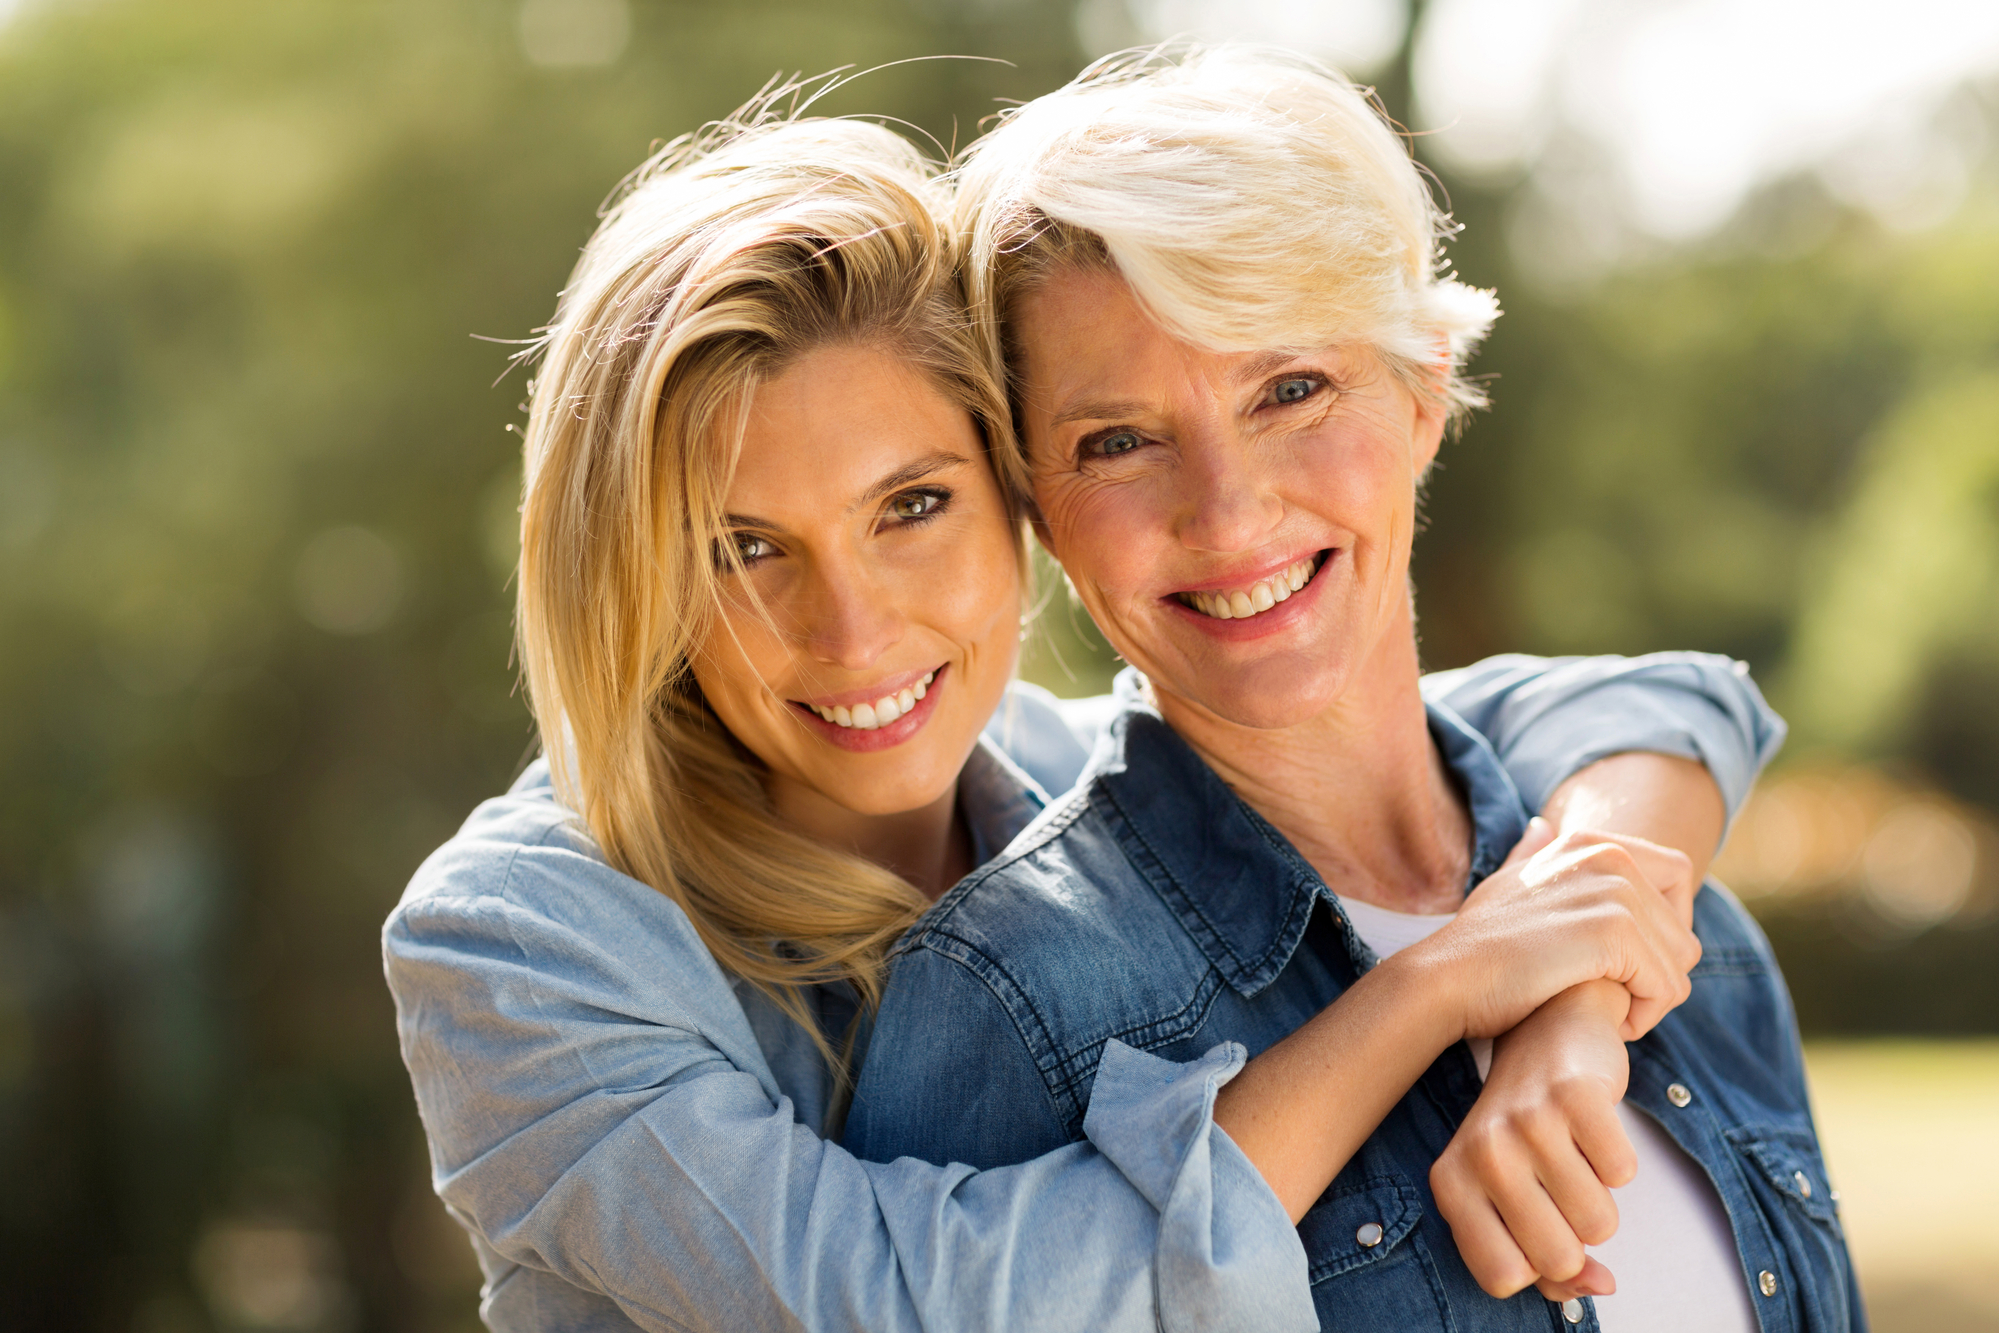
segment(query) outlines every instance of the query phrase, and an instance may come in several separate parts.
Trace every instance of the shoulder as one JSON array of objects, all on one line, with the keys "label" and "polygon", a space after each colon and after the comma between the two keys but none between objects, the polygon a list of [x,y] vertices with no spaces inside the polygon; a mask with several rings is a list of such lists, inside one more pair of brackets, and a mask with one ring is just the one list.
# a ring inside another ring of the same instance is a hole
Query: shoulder
[{"label": "shoulder", "polygon": [[[1050,807],[1003,855],[959,884],[911,929],[895,949],[897,972],[883,1003],[924,1013],[950,990],[983,989],[1003,1012],[1052,1084],[1086,1080],[1103,1042],[1113,1036],[1144,1048],[1179,1035],[1151,1033],[1164,1016],[1196,1012],[1198,996],[1216,985],[1207,957],[1171,909],[1127,857],[1112,815],[1092,782]],[[905,963],[921,954],[927,961],[905,970]]]},{"label": "shoulder", "polygon": [[507,793],[478,805],[457,833],[423,862],[383,927],[383,945],[388,979],[399,1004],[419,1006],[426,1001],[485,1005],[505,1003],[508,995],[536,1001],[557,993],[594,992],[610,1008],[689,1026],[741,1025],[741,1007],[730,984],[680,908],[656,890],[610,866],[573,813],[558,801],[538,760]]}]

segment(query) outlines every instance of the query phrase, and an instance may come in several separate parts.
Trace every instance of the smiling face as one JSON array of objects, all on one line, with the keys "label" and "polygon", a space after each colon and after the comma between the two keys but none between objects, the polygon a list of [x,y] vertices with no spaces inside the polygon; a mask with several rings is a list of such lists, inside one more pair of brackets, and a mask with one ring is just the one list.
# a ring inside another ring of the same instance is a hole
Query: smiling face
[{"label": "smiling face", "polygon": [[1147,675],[1165,710],[1189,703],[1229,722],[1262,729],[1295,726],[1332,708],[1369,669],[1400,662],[1414,632],[1407,581],[1417,482],[1439,447],[1444,414],[1413,395],[1365,349],[1336,347],[1309,356],[1211,352],[1174,339],[1147,316],[1115,273],[1060,268],[1021,301],[1015,331],[1022,353],[1017,386],[1041,534],[1112,646]]},{"label": "smiling face", "polygon": [[887,349],[835,345],[807,353],[756,390],[727,502],[730,541],[745,567],[725,574],[723,611],[692,662],[694,676],[718,718],[765,764],[781,807],[789,783],[863,816],[895,814],[927,807],[948,793],[1006,686],[1017,650],[1021,590],[1015,540],[1002,495],[969,414]]}]

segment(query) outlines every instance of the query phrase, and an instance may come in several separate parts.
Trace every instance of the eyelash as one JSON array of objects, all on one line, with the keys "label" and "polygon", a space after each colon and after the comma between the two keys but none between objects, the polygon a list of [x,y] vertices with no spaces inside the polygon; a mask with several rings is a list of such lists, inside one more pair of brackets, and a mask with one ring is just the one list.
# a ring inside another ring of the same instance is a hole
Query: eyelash
[{"label": "eyelash", "polygon": [[[1079,461],[1116,457],[1124,453],[1136,451],[1146,441],[1143,433],[1128,427],[1118,427],[1086,436],[1078,442],[1077,451]],[[1286,384],[1301,383],[1311,386],[1310,391],[1295,399],[1267,402],[1259,406],[1290,407],[1317,397],[1320,392],[1331,387],[1330,381],[1318,374],[1290,374],[1271,381],[1266,387],[1266,396],[1274,396],[1278,388]],[[1132,436],[1137,442],[1131,448],[1108,453],[1099,452],[1099,446],[1124,435]]]},{"label": "eyelash", "polygon": [[[954,493],[945,487],[926,487],[899,493],[888,502],[891,520],[898,526],[910,526],[927,522],[948,510]],[[736,533],[716,540],[714,552],[714,564],[719,572],[726,574],[738,563],[745,572],[769,558],[775,551],[775,543],[769,539],[752,533]],[[935,502],[921,514],[903,516],[893,514],[896,503],[910,499],[929,499]],[[763,553],[752,555],[742,554],[741,545],[754,542],[765,549]],[[736,543],[735,561],[731,560],[729,543]]]},{"label": "eyelash", "polygon": [[[924,523],[943,514],[950,506],[954,494],[949,488],[932,486],[913,489],[899,493],[888,502],[889,517],[901,527]],[[935,502],[922,513],[913,515],[899,515],[894,512],[895,506],[903,501],[913,499],[929,499]]]}]

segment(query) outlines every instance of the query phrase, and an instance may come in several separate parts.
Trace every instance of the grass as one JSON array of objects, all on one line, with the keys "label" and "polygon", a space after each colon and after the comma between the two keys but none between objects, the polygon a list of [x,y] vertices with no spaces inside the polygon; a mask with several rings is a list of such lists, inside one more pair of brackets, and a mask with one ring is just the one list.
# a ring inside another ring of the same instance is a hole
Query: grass
[{"label": "grass", "polygon": [[1877,1333],[1948,1330],[1952,1333],[1999,1333],[1999,1038],[1944,1041],[1893,1039],[1812,1042],[1806,1050],[1818,1124],[1831,1178],[1841,1194],[1841,1215]]}]

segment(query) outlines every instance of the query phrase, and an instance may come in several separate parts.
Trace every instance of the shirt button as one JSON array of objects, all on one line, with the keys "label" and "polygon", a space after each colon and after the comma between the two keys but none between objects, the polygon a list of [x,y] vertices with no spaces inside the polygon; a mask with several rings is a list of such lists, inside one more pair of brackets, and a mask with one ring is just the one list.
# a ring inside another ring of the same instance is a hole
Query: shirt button
[{"label": "shirt button", "polygon": [[1777,1279],[1774,1273],[1768,1270],[1763,1270],[1758,1274],[1757,1281],[1759,1291],[1766,1297],[1775,1296],[1777,1289]]},{"label": "shirt button", "polygon": [[1802,1198],[1809,1199],[1812,1195],[1812,1184],[1804,1172],[1799,1171],[1794,1174],[1793,1180]]},{"label": "shirt button", "polygon": [[1356,1239],[1359,1245],[1365,1248],[1372,1248],[1378,1245],[1382,1241],[1384,1233],[1383,1228],[1377,1223],[1371,1222],[1363,1225],[1356,1231]]},{"label": "shirt button", "polygon": [[1582,1301],[1577,1298],[1571,1298],[1562,1303],[1561,1310],[1564,1319],[1571,1324],[1578,1324],[1583,1320],[1584,1310]]},{"label": "shirt button", "polygon": [[1666,1091],[1667,1100],[1676,1108],[1686,1108],[1692,1100],[1692,1093],[1685,1085],[1677,1082],[1670,1085]]}]

